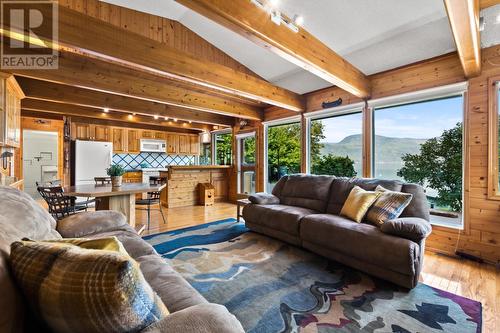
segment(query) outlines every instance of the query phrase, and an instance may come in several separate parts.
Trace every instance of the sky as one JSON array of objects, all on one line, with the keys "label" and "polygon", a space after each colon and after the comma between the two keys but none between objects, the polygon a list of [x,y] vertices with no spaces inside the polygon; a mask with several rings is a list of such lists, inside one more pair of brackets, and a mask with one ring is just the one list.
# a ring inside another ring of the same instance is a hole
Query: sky
[{"label": "sky", "polygon": [[[446,129],[452,128],[463,119],[463,100],[461,96],[451,98],[388,108],[375,110],[374,114],[375,134],[379,135],[391,137],[427,139],[438,136]],[[339,142],[347,136],[355,134],[360,134],[362,129],[362,117],[361,113],[321,120],[325,126],[324,135],[327,137],[321,142]]]}]

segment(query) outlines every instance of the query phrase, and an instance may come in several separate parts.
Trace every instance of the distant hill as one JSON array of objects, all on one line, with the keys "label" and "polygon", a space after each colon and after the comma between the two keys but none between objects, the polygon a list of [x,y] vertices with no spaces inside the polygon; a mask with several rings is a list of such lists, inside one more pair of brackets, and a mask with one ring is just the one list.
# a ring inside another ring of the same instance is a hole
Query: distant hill
[{"label": "distant hill", "polygon": [[[377,176],[381,176],[394,177],[395,171],[401,167],[401,156],[407,153],[417,154],[420,149],[420,145],[426,141],[426,139],[404,138],[398,138],[382,136],[376,136],[374,146],[376,157],[376,162],[385,164],[383,168],[380,163],[377,172]],[[348,156],[355,161],[355,164],[360,165],[361,161],[362,139],[362,135],[352,135],[345,138],[341,141],[337,143],[323,143],[324,146],[321,150],[322,156],[331,153],[341,156]]]}]

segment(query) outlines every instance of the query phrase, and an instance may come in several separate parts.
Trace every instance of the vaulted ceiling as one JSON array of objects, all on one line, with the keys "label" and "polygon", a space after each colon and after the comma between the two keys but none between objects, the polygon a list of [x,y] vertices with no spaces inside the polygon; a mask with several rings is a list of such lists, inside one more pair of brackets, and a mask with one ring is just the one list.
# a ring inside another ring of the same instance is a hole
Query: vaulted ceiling
[{"label": "vaulted ceiling", "polygon": [[[290,18],[297,14],[304,17],[304,28],[313,35],[364,73],[368,75],[427,59],[454,51],[456,47],[442,0],[316,0],[312,1],[294,0],[279,0],[278,9]],[[103,0],[106,2],[165,17],[178,21],[265,79],[279,86],[301,94],[329,86],[330,83],[308,72],[267,50],[256,46],[250,41],[232,31],[181,5],[173,0],[151,1],[117,0]],[[488,46],[500,42],[499,26],[495,20],[500,8],[489,8],[487,16],[490,22],[483,33],[486,37]]]}]

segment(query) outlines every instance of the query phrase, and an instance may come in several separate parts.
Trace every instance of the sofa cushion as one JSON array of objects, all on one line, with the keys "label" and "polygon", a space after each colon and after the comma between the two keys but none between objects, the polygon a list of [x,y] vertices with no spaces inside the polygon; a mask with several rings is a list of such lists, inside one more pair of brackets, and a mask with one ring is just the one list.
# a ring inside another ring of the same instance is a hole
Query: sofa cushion
[{"label": "sofa cushion", "polygon": [[339,216],[327,214],[317,214],[304,217],[301,223],[300,234],[302,240],[324,247],[332,251],[337,251],[344,255],[351,256],[359,260],[382,266],[390,270],[409,275],[413,275],[415,272],[414,261],[417,260],[419,252],[419,245],[407,239],[393,236],[384,233],[378,228],[372,225],[361,223],[354,223],[350,220]]},{"label": "sofa cushion", "polygon": [[251,202],[255,204],[265,204],[263,205],[270,204],[279,204],[280,202],[279,198],[276,196],[272,194],[261,192],[248,196],[248,200]]},{"label": "sofa cushion", "polygon": [[140,256],[135,260],[139,263],[141,271],[145,278],[153,289],[159,296],[167,307],[171,314],[195,305],[208,303],[204,297],[200,294],[177,272],[162,258],[156,254]]},{"label": "sofa cushion", "polygon": [[423,219],[419,218],[411,217],[401,218],[390,220],[383,224],[380,228],[382,232],[389,234],[394,235],[412,240],[416,242],[419,242],[429,236],[432,230],[430,223]]},{"label": "sofa cushion", "polygon": [[[11,261],[14,275],[26,298],[34,309],[55,332],[137,332],[168,315],[168,310],[147,282],[139,269],[139,265],[124,252],[122,247],[112,243],[117,243],[116,239],[111,238],[106,241],[97,241],[73,240],[73,245],[66,240],[51,242],[36,242],[30,241],[14,242],[11,247]],[[94,249],[80,247],[80,243],[86,244]],[[110,248],[118,249],[120,251],[106,250]]]},{"label": "sofa cushion", "polygon": [[299,174],[289,175],[279,196],[281,204],[285,205],[301,207],[314,210],[320,212],[324,212],[326,208],[330,187],[334,178],[331,176],[323,176]]},{"label": "sofa cushion", "polygon": [[103,238],[108,237],[116,237],[123,245],[125,249],[130,256],[135,259],[141,256],[152,254],[156,254],[156,252],[152,246],[146,242],[134,231],[125,231],[118,230],[114,231],[102,232],[87,236],[86,238],[93,239]]},{"label": "sofa cushion", "polygon": [[264,205],[248,204],[243,209],[243,218],[250,223],[261,225],[293,235],[299,236],[299,221],[305,216],[317,213],[316,211],[305,208],[278,204],[280,205]]},{"label": "sofa cushion", "polygon": [[360,223],[363,218],[368,210],[377,199],[381,193],[376,191],[367,191],[357,186],[355,186],[351,191],[342,208],[340,215],[344,216],[358,223]]},{"label": "sofa cushion", "polygon": [[430,208],[429,203],[426,196],[425,191],[422,186],[415,184],[405,183],[402,187],[402,192],[409,193],[413,195],[412,199],[408,206],[404,209],[400,217],[416,217],[421,218],[427,221],[430,221]]},{"label": "sofa cushion", "polygon": [[20,240],[25,237],[33,239],[56,239],[61,238],[60,234],[55,230],[56,222],[49,213],[26,193],[11,187],[4,186],[0,186],[0,288],[2,295],[0,299],[0,332],[21,332],[23,325],[27,322],[22,318],[26,316],[25,309],[21,293],[16,287],[12,277],[9,265],[10,245],[12,242]]},{"label": "sofa cushion", "polygon": [[401,191],[403,184],[401,181],[389,180],[369,179],[363,178],[356,178],[338,177],[333,179],[327,206],[326,213],[337,215],[339,215],[345,201],[354,186],[358,186],[367,191],[374,191],[378,185],[392,191]]},{"label": "sofa cushion", "polygon": [[95,211],[83,212],[69,216],[57,222],[57,230],[64,238],[83,237],[102,232],[119,230],[128,231],[134,231],[134,229],[128,224],[124,215],[120,212],[109,210],[103,210],[99,211]]},{"label": "sofa cushion", "polygon": [[379,227],[386,221],[399,217],[406,206],[411,202],[413,195],[409,193],[390,191],[381,186],[377,186],[376,191],[381,192],[381,194],[367,212],[366,219],[369,223]]}]

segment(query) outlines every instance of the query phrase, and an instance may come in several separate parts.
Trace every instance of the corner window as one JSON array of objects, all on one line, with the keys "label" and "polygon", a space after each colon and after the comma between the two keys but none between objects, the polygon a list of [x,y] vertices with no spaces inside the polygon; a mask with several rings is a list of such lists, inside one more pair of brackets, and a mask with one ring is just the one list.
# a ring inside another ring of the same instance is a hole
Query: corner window
[{"label": "corner window", "polygon": [[464,99],[462,95],[448,97],[399,105],[383,107],[376,107],[373,112],[373,150],[372,154],[373,168],[373,177],[384,179],[399,179],[406,182],[417,183],[424,187],[431,207],[431,222],[440,225],[462,228],[463,187],[463,119]]}]

